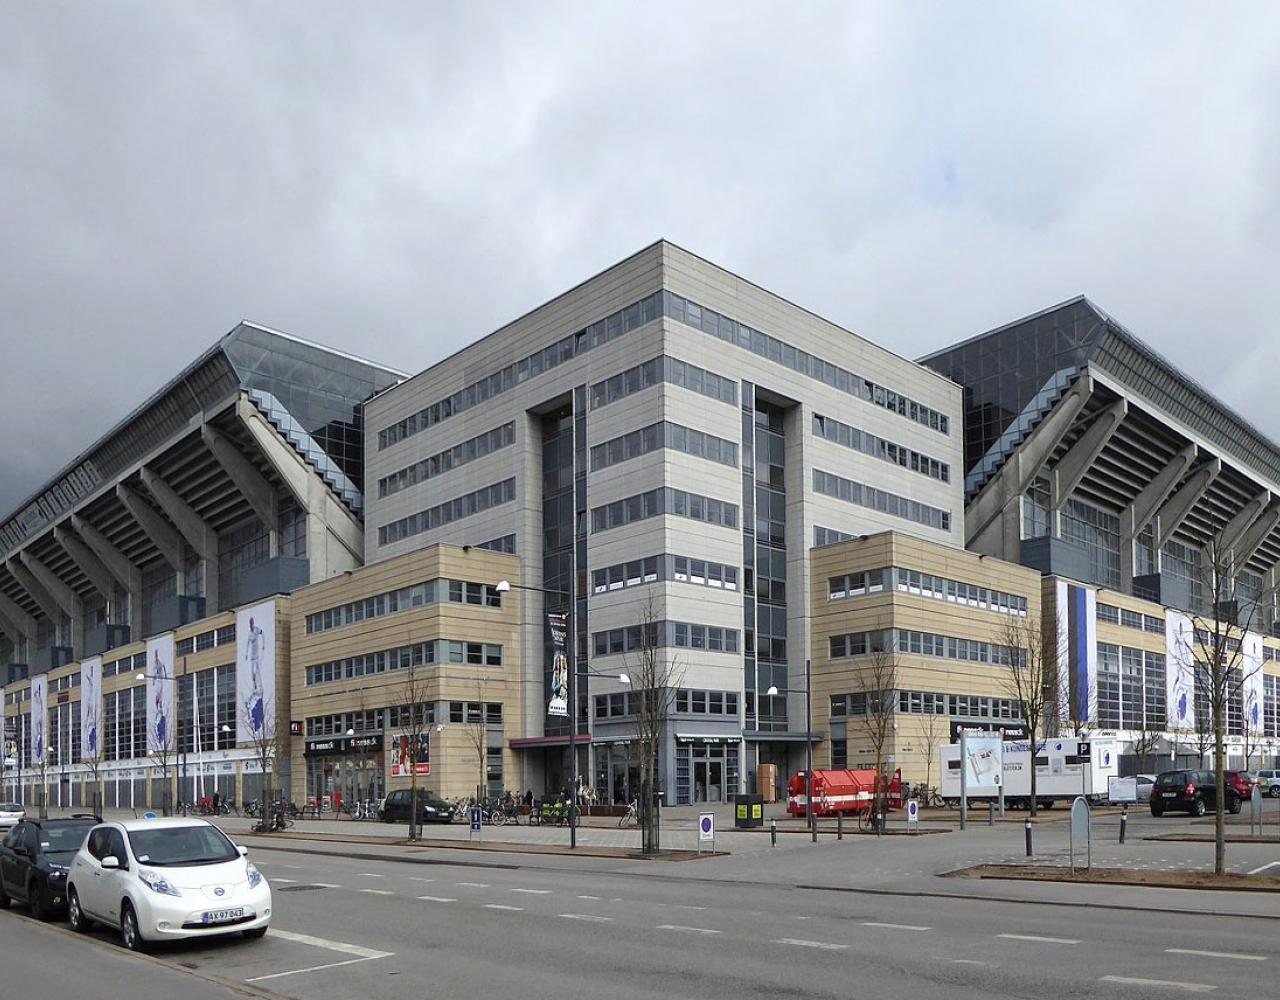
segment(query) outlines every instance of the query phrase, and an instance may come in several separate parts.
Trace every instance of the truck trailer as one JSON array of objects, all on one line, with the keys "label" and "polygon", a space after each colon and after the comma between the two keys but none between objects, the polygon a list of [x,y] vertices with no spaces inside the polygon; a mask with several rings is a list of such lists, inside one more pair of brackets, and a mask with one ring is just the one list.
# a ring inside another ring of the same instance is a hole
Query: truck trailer
[{"label": "truck trailer", "polygon": [[[1099,738],[1057,737],[1038,741],[1036,760],[1036,801],[1041,808],[1051,808],[1058,802],[1068,802],[1081,795],[1094,802],[1105,801],[1108,791],[1108,777],[1118,776],[1118,746],[1115,737]],[[1026,739],[1003,742],[1002,760],[1004,799],[1008,808],[1029,808],[1031,795],[1030,780],[1031,745]],[[960,779],[960,745],[956,743],[940,748],[941,794],[944,800],[958,802],[961,796]],[[970,789],[967,796],[971,802],[996,799],[1000,793],[992,788]]]}]

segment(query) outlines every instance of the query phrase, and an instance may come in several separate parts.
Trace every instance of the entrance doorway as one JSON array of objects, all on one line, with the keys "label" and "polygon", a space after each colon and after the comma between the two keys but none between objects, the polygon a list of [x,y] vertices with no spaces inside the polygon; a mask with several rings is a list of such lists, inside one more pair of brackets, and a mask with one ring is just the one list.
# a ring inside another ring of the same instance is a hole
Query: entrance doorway
[{"label": "entrance doorway", "polygon": [[721,760],[694,760],[694,803],[718,803],[724,801],[724,766]]}]

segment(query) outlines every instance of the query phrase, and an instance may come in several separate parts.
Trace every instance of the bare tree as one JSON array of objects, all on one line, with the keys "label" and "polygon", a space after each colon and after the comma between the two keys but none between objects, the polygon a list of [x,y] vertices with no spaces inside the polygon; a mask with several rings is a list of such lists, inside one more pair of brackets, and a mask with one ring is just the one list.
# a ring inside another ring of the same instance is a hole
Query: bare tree
[{"label": "bare tree", "polygon": [[287,760],[290,750],[288,732],[278,726],[275,701],[273,696],[256,696],[251,692],[242,699],[241,714],[250,735],[249,742],[262,777],[262,806],[260,828],[270,832],[271,826],[273,792],[272,788],[273,778],[278,762]]},{"label": "bare tree", "polygon": [[1139,721],[1140,725],[1133,731],[1132,746],[1133,753],[1138,757],[1140,771],[1144,772],[1148,771],[1148,758],[1154,753],[1163,733],[1163,726],[1144,711]]},{"label": "bare tree", "polygon": [[176,772],[171,779],[170,772],[171,765],[176,770],[178,758],[172,720],[166,719],[162,716],[150,733],[148,755],[151,762],[161,770],[163,783],[161,807],[163,815],[168,816],[173,811],[172,798]]},{"label": "bare tree", "polygon": [[875,785],[873,795],[874,814],[878,817],[884,813],[882,798],[888,781],[884,772],[885,750],[893,734],[897,708],[898,671],[897,656],[888,640],[879,643],[863,658],[859,668],[859,689],[866,697],[866,712],[860,715],[853,716],[865,742],[870,745],[874,758]]},{"label": "bare tree", "polygon": [[418,765],[426,748],[423,743],[429,741],[428,729],[427,676],[421,665],[411,660],[410,664],[404,674],[400,694],[401,706],[397,716],[400,746],[396,747],[401,767],[407,767],[411,779],[408,839],[412,842],[420,837],[420,823]]},{"label": "bare tree", "polygon": [[[949,725],[946,717],[935,712],[929,706],[929,711],[923,716],[921,727],[921,740],[924,748],[926,761],[925,787],[931,787],[932,763],[938,749],[949,736]],[[922,807],[928,803],[921,803]]]},{"label": "bare tree", "polygon": [[1216,788],[1215,803],[1215,872],[1221,874],[1226,868],[1225,825],[1225,742],[1229,720],[1234,710],[1243,719],[1243,698],[1245,687],[1262,664],[1249,664],[1244,655],[1246,637],[1261,622],[1263,607],[1274,600],[1274,592],[1249,592],[1239,585],[1239,570],[1233,550],[1221,531],[1214,531],[1201,551],[1203,610],[1191,615],[1192,633],[1183,636],[1184,656],[1196,665],[1196,728],[1201,729],[1200,711],[1207,708],[1209,744],[1213,751]]},{"label": "bare tree", "polygon": [[1058,656],[1065,640],[1058,635],[1057,623],[1029,613],[1026,618],[1012,616],[1005,620],[997,642],[1004,647],[1007,661],[1002,686],[1007,697],[1014,702],[1027,730],[1030,750],[1029,773],[1029,808],[1033,818],[1037,812],[1037,774],[1035,761],[1043,747],[1048,728],[1057,723],[1059,700],[1059,669],[1065,657]]},{"label": "bare tree", "polygon": [[487,681],[476,678],[476,696],[478,707],[478,715],[473,719],[469,718],[467,708],[464,704],[464,732],[475,763],[477,767],[477,777],[476,790],[478,799],[484,799],[487,782],[487,766],[489,735],[486,717],[486,703]]},{"label": "bare tree", "polygon": [[660,769],[659,752],[671,713],[674,692],[683,680],[683,669],[678,658],[668,654],[659,644],[658,627],[660,618],[655,601],[651,597],[640,611],[640,646],[626,656],[625,661],[631,689],[631,696],[635,702],[636,730],[640,768],[640,823],[642,835],[642,853],[653,854],[660,850],[660,833],[657,814],[657,799]]}]

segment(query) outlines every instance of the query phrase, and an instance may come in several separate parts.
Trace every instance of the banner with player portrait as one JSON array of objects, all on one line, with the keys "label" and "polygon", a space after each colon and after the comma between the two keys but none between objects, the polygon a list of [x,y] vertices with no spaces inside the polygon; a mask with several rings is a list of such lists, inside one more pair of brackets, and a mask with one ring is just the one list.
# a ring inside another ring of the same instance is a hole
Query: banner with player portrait
[{"label": "banner with player portrait", "polygon": [[276,602],[272,600],[237,611],[236,630],[237,653],[236,658],[237,742],[244,743],[273,739],[276,712],[275,699]]}]

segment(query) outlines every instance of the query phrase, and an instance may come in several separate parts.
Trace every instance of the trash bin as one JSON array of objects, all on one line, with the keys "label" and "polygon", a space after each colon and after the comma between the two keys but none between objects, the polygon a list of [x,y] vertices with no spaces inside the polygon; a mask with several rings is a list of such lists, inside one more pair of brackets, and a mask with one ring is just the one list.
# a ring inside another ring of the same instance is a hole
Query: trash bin
[{"label": "trash bin", "polygon": [[744,829],[763,827],[763,805],[764,797],[759,794],[740,794],[735,797],[734,824],[735,828]]}]

